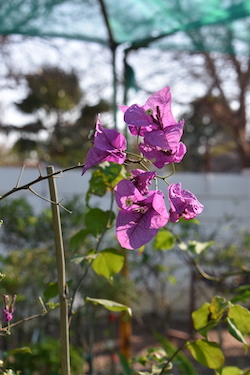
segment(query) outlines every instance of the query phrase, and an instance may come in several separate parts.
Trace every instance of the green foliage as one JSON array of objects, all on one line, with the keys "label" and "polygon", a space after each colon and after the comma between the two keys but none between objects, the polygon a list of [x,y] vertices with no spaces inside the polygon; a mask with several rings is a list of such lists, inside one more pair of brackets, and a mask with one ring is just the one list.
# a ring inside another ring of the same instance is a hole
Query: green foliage
[{"label": "green foliage", "polygon": [[175,237],[171,232],[165,229],[161,229],[163,230],[159,230],[154,240],[154,249],[159,250],[168,250],[172,249],[176,242],[176,238]]},{"label": "green foliage", "polygon": [[27,97],[21,102],[15,105],[22,111],[29,114],[37,111],[42,108],[49,113],[52,109],[58,111],[67,111],[75,107],[79,102],[82,96],[77,76],[74,72],[66,72],[57,67],[45,67],[35,74],[28,74],[26,78],[30,92]]},{"label": "green foliage", "polygon": [[219,322],[227,312],[230,304],[229,303],[225,298],[217,296],[216,296],[212,298],[211,303],[209,308],[210,312],[210,319]]},{"label": "green foliage", "polygon": [[43,294],[46,300],[52,299],[53,298],[57,296],[58,294],[58,284],[55,282],[50,282],[47,287],[44,291]]},{"label": "green foliage", "polygon": [[198,375],[193,365],[186,355],[180,351],[178,349],[175,345],[158,333],[155,333],[155,336],[164,349],[168,356],[168,358],[172,358],[171,363],[172,361],[173,367],[178,369],[181,374],[196,375]]},{"label": "green foliage", "polygon": [[92,208],[86,213],[85,220],[86,227],[88,232],[92,234],[95,237],[99,237],[107,228],[111,226],[115,218],[115,214],[111,211],[104,211],[98,208]]},{"label": "green foliage", "polygon": [[248,345],[243,336],[242,332],[238,329],[236,324],[235,324],[234,320],[227,317],[226,320],[228,324],[228,330],[231,335],[237,340],[243,343],[246,350],[248,349]]},{"label": "green foliage", "polygon": [[223,354],[217,343],[207,341],[203,339],[199,339],[193,342],[188,342],[188,343],[187,347],[195,359],[202,364],[212,369],[217,369],[222,367],[225,359]]},{"label": "green foliage", "polygon": [[192,241],[188,241],[188,244],[187,244],[183,242],[179,243],[178,247],[182,250],[191,252],[191,253],[199,255],[200,254],[204,251],[211,247],[214,243],[214,241],[204,242]]},{"label": "green foliage", "polygon": [[[16,107],[24,114],[28,114],[31,120],[24,125],[20,124],[16,126],[3,125],[2,131],[14,133],[19,136],[11,151],[10,156],[4,155],[6,158],[11,157],[11,163],[16,162],[18,164],[28,158],[47,161],[52,160],[60,165],[67,166],[70,164],[75,164],[84,160],[88,149],[90,147],[89,136],[90,131],[94,128],[97,113],[104,112],[109,112],[112,106],[108,101],[100,100],[95,105],[89,106],[84,100],[84,94],[81,89],[79,82],[79,78],[75,71],[66,71],[56,66],[44,66],[35,73],[27,74],[23,76],[28,90],[26,97],[17,103],[15,103]],[[46,140],[42,140],[41,136],[41,132],[47,135]]]},{"label": "green foliage", "polygon": [[234,295],[231,299],[232,304],[233,303],[238,302],[246,302],[250,297],[250,285],[248,284],[246,285],[244,285],[240,286],[234,290]]},{"label": "green foliage", "polygon": [[217,343],[209,341],[208,334],[209,330],[217,326],[220,322],[227,323],[228,332],[237,340],[243,344],[246,350],[249,346],[245,340],[244,336],[249,335],[250,331],[250,311],[247,309],[239,305],[235,305],[230,301],[228,301],[222,297],[216,296],[212,298],[211,303],[205,303],[197,310],[192,313],[192,317],[195,330],[205,337],[207,339],[199,339],[193,342],[189,341],[187,347],[195,359],[202,364],[212,369],[221,369],[224,362],[224,357],[222,352]]},{"label": "green foliage", "polygon": [[89,233],[88,229],[87,228],[83,228],[73,235],[70,239],[70,247],[72,251],[74,251],[79,250],[83,245],[84,247],[84,242]]},{"label": "green foliage", "polygon": [[242,375],[246,373],[244,372],[237,367],[231,366],[225,366],[222,370],[221,372],[216,372],[216,375]]},{"label": "green foliage", "polygon": [[[6,249],[0,254],[0,269],[5,270],[6,275],[0,284],[2,293],[14,294],[18,295],[18,307],[15,312],[15,321],[41,312],[41,307],[37,300],[45,291],[45,297],[46,301],[57,296],[56,269],[54,250],[54,242],[52,228],[51,213],[50,209],[45,210],[38,214],[35,214],[30,204],[23,198],[16,199],[5,199],[1,201],[1,212],[4,222],[0,232],[0,238]],[[65,202],[65,206],[73,212],[70,216],[68,212],[61,210],[61,216],[63,231],[65,236],[64,240],[66,259],[70,258],[72,254],[69,250],[69,242],[70,234],[82,226],[84,214],[84,206],[79,198],[73,197]],[[20,325],[14,329],[24,338],[28,336],[33,329],[33,325]],[[68,272],[76,283],[78,274],[74,271],[73,265],[69,261],[68,266]],[[44,329],[42,322],[39,328]]]},{"label": "green foliage", "polygon": [[[71,260],[68,271],[73,280],[70,287],[81,283],[84,275],[84,289],[76,289],[80,296],[84,295],[82,306],[86,308],[78,315],[77,326],[80,322],[81,316],[85,317],[92,304],[99,306],[99,310],[105,309],[117,312],[124,311],[131,315],[130,304],[134,294],[138,300],[135,284],[130,283],[119,275],[125,260],[124,253],[112,247],[101,249],[100,242],[104,234],[114,223],[115,215],[112,210],[104,211],[99,208],[90,208],[90,199],[93,195],[102,196],[108,192],[112,192],[114,185],[125,176],[124,166],[104,162],[98,169],[93,172],[86,201],[88,206],[85,212],[83,204],[76,200],[65,205],[74,212],[72,217],[62,211],[62,220],[65,238],[66,257]],[[57,295],[57,284],[55,280],[55,267],[53,253],[53,244],[51,232],[51,217],[49,209],[36,217],[27,202],[20,200],[14,203],[6,200],[3,204],[1,212],[4,222],[1,233],[9,246],[9,239],[14,250],[4,254],[0,258],[6,276],[2,285],[10,293],[14,293],[18,287],[19,309],[25,308],[24,312],[26,316],[28,307],[35,303],[30,296],[38,296],[42,290],[45,298],[45,305],[52,309],[58,306],[53,300]],[[193,340],[193,334],[183,347],[188,348],[193,357],[201,364],[215,370],[221,375],[226,374],[226,368],[232,375],[241,373],[235,368],[223,367],[224,356],[218,344],[210,341],[209,331],[222,323],[233,337],[247,347],[245,336],[250,334],[250,311],[234,302],[248,298],[249,286],[244,287],[238,288],[236,297],[228,300],[224,297],[216,296],[192,313],[192,317],[195,331],[202,335],[203,339]],[[170,230],[162,229],[158,233],[154,241],[154,253],[146,247],[139,258],[137,254],[129,254],[130,268],[133,264],[133,277],[140,282],[155,295],[155,285],[150,285],[153,276],[159,286],[158,291],[163,306],[166,292],[165,286],[174,279],[174,270],[166,261],[167,253],[163,250],[174,250],[178,247],[185,251],[178,252],[187,255],[196,264],[202,256],[212,249],[213,241],[202,242],[197,239],[180,243]],[[179,350],[161,338],[162,349],[156,348],[149,349],[146,354],[138,359],[138,363],[145,366],[145,371],[136,373],[152,375],[172,373],[172,365],[182,373],[197,375],[190,362]],[[44,354],[40,351],[36,356],[35,345],[31,353],[21,352],[17,353],[11,352],[15,356],[29,356],[31,365],[40,368],[39,358]],[[132,370],[122,357],[120,358],[125,375],[130,375]],[[48,356],[49,349],[47,349],[46,362],[53,364],[53,359]],[[28,271],[29,267],[38,271],[31,277]],[[57,374],[52,366],[49,374]],[[16,243],[22,243],[22,247],[15,248]],[[184,223],[183,232],[188,229]],[[8,232],[13,236],[8,239]],[[131,261],[136,255],[136,262]],[[71,326],[75,329],[73,319]],[[14,371],[22,368],[17,366]],[[31,248],[36,243],[37,247]],[[47,368],[42,373],[46,374]],[[95,317],[93,312],[91,318]]]},{"label": "green foliage", "polygon": [[159,347],[154,347],[156,348],[151,348],[147,349],[146,354],[140,357],[133,359],[133,363],[134,362],[141,364],[141,365],[146,367],[146,371],[140,371],[136,372],[137,374],[142,375],[149,375],[170,374],[171,371],[173,367],[172,363],[168,361],[168,356],[164,349]]},{"label": "green foliage", "polygon": [[123,311],[127,312],[131,317],[132,314],[132,309],[127,306],[114,301],[109,300],[105,299],[100,299],[88,297],[86,297],[86,302],[91,302],[102,306],[109,310],[116,312],[120,312]]},{"label": "green foliage", "polygon": [[92,195],[97,195],[95,196],[103,197],[106,193],[108,191],[112,190],[120,180],[126,178],[126,171],[124,166],[114,163],[105,162],[100,164],[96,170],[92,172],[92,176],[89,182],[89,187],[88,191],[86,195],[86,204],[89,204],[89,201]]},{"label": "green foliage", "polygon": [[[9,351],[5,364],[6,367],[11,367],[15,371],[21,371],[21,375],[30,375],[34,373],[38,375],[60,375],[60,342],[57,340],[51,338],[47,338],[40,343],[34,344],[29,345],[29,348],[14,350]],[[72,346],[70,347],[71,367],[71,375],[78,375],[82,373],[83,369],[84,362],[83,357],[83,353],[78,349]]]},{"label": "green foliage", "polygon": [[211,323],[209,322],[210,314],[210,304],[208,303],[204,303],[200,308],[195,311],[192,312],[192,317],[194,328],[201,334],[206,337],[207,337],[207,332],[215,325],[212,321]]},{"label": "green foliage", "polygon": [[121,271],[122,268],[124,264],[124,254],[121,253],[116,250],[111,248],[112,249],[106,249],[104,250],[99,252],[93,261],[92,266],[93,270],[98,274],[104,276],[107,280],[112,281],[113,281],[113,276]]},{"label": "green foliage", "polygon": [[120,361],[120,362],[122,369],[122,374],[125,375],[133,375],[134,373],[130,366],[130,365],[127,359],[122,353],[118,353]]},{"label": "green foliage", "polygon": [[4,224],[1,228],[1,241],[3,244],[16,249],[19,249],[27,245],[27,244],[34,243],[34,239],[37,223],[37,219],[34,215],[33,210],[29,203],[23,198],[18,198],[13,200],[11,199],[6,199],[0,202],[1,216],[3,220]]},{"label": "green foliage", "polygon": [[229,310],[228,313],[228,317],[233,320],[235,324],[243,335],[245,336],[250,334],[250,311],[246,308],[242,306],[238,305],[232,305]]}]

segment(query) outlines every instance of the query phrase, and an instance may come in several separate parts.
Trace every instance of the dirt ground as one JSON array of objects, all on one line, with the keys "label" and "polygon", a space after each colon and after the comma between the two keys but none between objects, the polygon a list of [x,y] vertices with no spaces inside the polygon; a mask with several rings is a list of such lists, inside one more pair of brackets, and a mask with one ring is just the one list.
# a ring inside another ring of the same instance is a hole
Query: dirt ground
[{"label": "dirt ground", "polygon": [[[178,322],[172,323],[170,328],[165,331],[162,327],[157,327],[157,322],[155,322],[153,317],[148,317],[142,320],[133,322],[131,334],[125,344],[125,348],[129,351],[130,357],[140,356],[146,353],[147,348],[154,347],[159,347],[160,345],[155,338],[151,327],[154,327],[163,336],[167,338],[179,348],[189,337],[188,328],[188,324],[183,322]],[[121,339],[118,338],[114,340],[108,339],[100,341],[94,346],[94,352],[91,373],[88,367],[84,373],[94,375],[121,375],[120,362],[117,354],[121,347]],[[219,331],[213,330],[209,333],[210,340],[221,344],[225,358],[225,366],[236,366],[242,369],[250,366],[250,350],[246,353],[242,344],[229,334],[225,328]],[[199,375],[213,375],[214,371],[200,365],[192,359],[188,351],[184,352],[192,362],[196,370]],[[190,375],[181,373],[175,368],[172,374],[185,375]],[[246,340],[250,347],[250,336]],[[124,347],[124,339],[122,344]]]}]

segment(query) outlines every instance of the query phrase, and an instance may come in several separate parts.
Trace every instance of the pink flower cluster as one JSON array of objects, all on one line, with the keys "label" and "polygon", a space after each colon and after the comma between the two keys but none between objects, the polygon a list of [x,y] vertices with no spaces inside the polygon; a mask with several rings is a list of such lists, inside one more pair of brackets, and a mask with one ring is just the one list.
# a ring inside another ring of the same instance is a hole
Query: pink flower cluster
[{"label": "pink flower cluster", "polygon": [[4,303],[4,307],[2,310],[2,320],[5,322],[9,322],[13,319],[14,307],[15,302],[17,297],[16,295],[13,296],[12,301],[13,302],[9,303],[9,296],[5,294],[3,296]]},{"label": "pink flower cluster", "polygon": [[[168,185],[169,212],[166,208],[163,193],[159,190],[149,190],[149,186],[156,177],[156,172],[135,169],[131,173],[131,180],[121,180],[115,188],[114,192],[117,204],[120,209],[117,217],[116,226],[117,238],[122,247],[129,249],[136,249],[147,243],[156,235],[158,230],[167,224],[168,220],[175,224],[181,217],[187,220],[192,219],[202,212],[203,206],[193,194],[187,190],[182,190],[180,183]],[[186,152],[186,147],[181,141],[183,131],[184,121],[176,122],[171,112],[171,97],[170,88],[166,87],[149,97],[143,107],[136,104],[129,106],[118,106],[124,112],[124,119],[127,124],[132,135],[142,137],[138,147],[144,158],[150,161],[158,168],[162,168],[168,164],[180,162]],[[115,162],[122,165],[126,159],[126,138],[116,130],[104,129],[101,124],[98,116],[94,138],[94,144],[88,153],[86,162],[82,174],[91,167],[103,161]]]}]

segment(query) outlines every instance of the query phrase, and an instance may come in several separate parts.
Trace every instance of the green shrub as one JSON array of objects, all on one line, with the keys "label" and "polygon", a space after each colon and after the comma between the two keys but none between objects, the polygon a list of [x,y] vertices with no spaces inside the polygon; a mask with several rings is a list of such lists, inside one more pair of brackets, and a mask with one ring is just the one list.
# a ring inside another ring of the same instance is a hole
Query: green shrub
[{"label": "green shrub", "polygon": [[[21,375],[60,375],[60,342],[57,340],[51,338],[47,338],[40,343],[38,343],[29,345],[30,350],[13,350],[8,353],[8,356],[5,364],[6,368],[11,368],[15,371],[21,371]],[[83,354],[80,349],[70,346],[71,368],[71,375],[79,375],[83,374],[83,367],[84,363]]]}]

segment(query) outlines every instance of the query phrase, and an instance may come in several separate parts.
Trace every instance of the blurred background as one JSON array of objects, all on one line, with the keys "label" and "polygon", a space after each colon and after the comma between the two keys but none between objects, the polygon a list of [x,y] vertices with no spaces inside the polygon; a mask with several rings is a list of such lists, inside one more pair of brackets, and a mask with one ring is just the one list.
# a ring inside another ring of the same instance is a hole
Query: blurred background
[{"label": "blurred background", "polygon": [[209,1],[205,4],[201,0],[177,1],[138,1],[128,0],[118,5],[111,0],[53,1],[23,1],[1,2],[0,40],[1,76],[1,163],[11,165],[28,161],[32,163],[51,160],[61,165],[83,161],[89,145],[87,136],[95,123],[96,114],[101,112],[107,126],[118,126],[122,131],[124,127],[122,116],[117,110],[116,104],[144,103],[147,97],[164,86],[171,86],[173,98],[173,111],[176,119],[185,118],[186,123],[184,139],[189,151],[180,168],[185,171],[240,172],[250,167],[249,122],[249,1]]},{"label": "blurred background", "polygon": [[[185,240],[218,241],[198,259],[208,272],[218,275],[222,272],[235,275],[217,285],[199,280],[190,267],[190,263],[171,240],[159,249],[157,244],[148,247],[139,257],[132,254],[129,265],[131,277],[120,277],[113,286],[93,274],[89,275],[78,298],[76,323],[72,323],[71,333],[76,365],[71,374],[79,374],[83,361],[88,364],[86,373],[115,374],[117,359],[114,355],[119,335],[118,318],[82,305],[83,296],[109,298],[134,306],[136,319],[135,329],[158,325],[167,332],[173,323],[174,328],[190,329],[189,312],[216,292],[228,296],[237,287],[250,284],[248,272],[242,272],[242,266],[249,266],[250,233],[250,0],[122,0],[0,0],[0,193],[4,194],[15,186],[21,166],[25,164],[26,168],[22,181],[29,181],[38,175],[37,164],[43,167],[50,163],[60,168],[83,163],[90,146],[89,135],[94,128],[97,114],[101,113],[103,125],[111,128],[116,127],[128,137],[129,147],[133,149],[134,141],[127,131],[117,104],[143,104],[152,93],[166,86],[170,86],[173,100],[172,111],[176,120],[185,119],[183,141],[187,146],[187,155],[177,167],[176,179],[197,195],[206,207],[199,222],[181,223],[179,232]],[[36,299],[41,294],[46,301],[54,298],[50,284],[56,279],[53,255],[53,236],[51,228],[51,214],[47,203],[25,193],[1,201],[0,214],[4,221],[1,231],[1,268],[7,275],[0,284],[2,293],[18,293],[17,317],[22,318],[40,311]],[[68,261],[75,253],[86,254],[92,245],[90,241],[76,249],[69,240],[83,226],[86,207],[80,196],[82,192],[86,192],[89,175],[83,179],[78,171],[62,178],[58,184],[61,197],[69,196],[66,206],[73,210],[74,216],[63,213],[62,217]],[[57,368],[56,359],[49,357],[58,337],[57,315],[53,315],[39,321],[38,326],[32,323],[18,328],[18,334],[3,340],[1,344],[2,353],[22,344],[33,344],[40,356],[46,359],[47,367],[40,370],[43,375]],[[93,364],[95,352],[108,354],[107,370],[97,370]],[[69,263],[69,280],[76,285],[84,272],[79,265]],[[42,197],[48,195],[46,183],[37,188]],[[21,365],[17,357],[14,361],[18,369]],[[34,367],[36,372],[41,365],[37,361]],[[94,349],[96,340],[103,345]],[[138,306],[138,294],[142,298]]]}]

